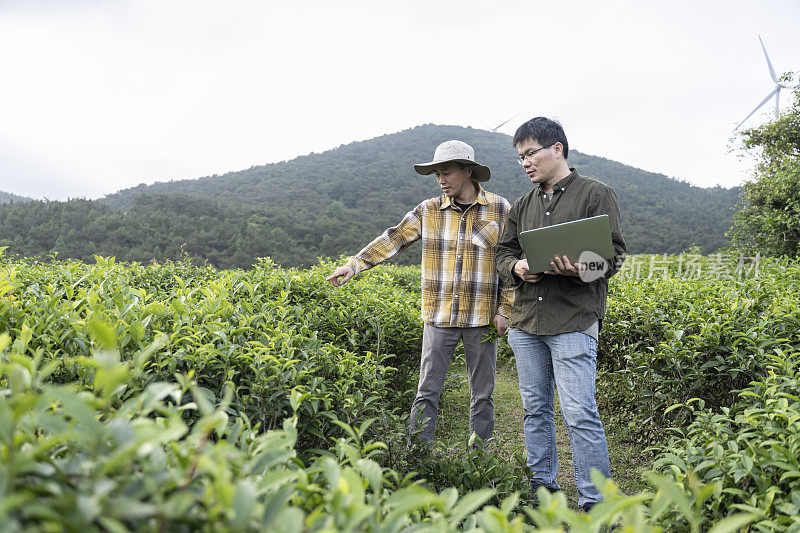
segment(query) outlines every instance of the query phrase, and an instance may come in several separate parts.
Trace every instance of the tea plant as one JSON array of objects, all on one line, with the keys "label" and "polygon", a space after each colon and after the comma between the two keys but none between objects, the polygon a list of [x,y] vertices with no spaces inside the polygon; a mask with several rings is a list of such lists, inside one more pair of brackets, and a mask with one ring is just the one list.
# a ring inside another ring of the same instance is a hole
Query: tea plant
[{"label": "tea plant", "polygon": [[607,500],[587,515],[570,510],[562,495],[541,495],[542,507],[530,510],[520,498],[526,488],[522,468],[481,450],[462,458],[406,447],[407,410],[418,364],[420,337],[418,267],[387,267],[371,270],[338,290],[323,282],[332,265],[324,262],[310,270],[280,269],[266,259],[250,270],[221,271],[188,263],[126,264],[98,256],[93,266],[73,261],[43,263],[0,258],[0,358],[0,526],[12,531],[29,529],[182,530],[442,530],[525,531],[551,527],[590,532],[617,523],[631,530],[671,529],[733,531],[754,520],[760,530],[793,526],[796,457],[795,426],[797,376],[794,357],[775,358],[800,351],[799,264],[784,260],[764,262],[758,278],[680,279],[674,272],[659,280],[613,279],[608,316],[601,335],[601,371],[612,386],[602,389],[604,404],[629,421],[634,432],[652,441],[670,424],[685,432],[660,449],[657,466],[669,476],[650,476],[653,491],[625,497],[609,480],[597,479]]},{"label": "tea plant", "polygon": [[693,420],[684,434],[680,433],[658,449],[662,456],[653,466],[665,469],[677,483],[711,483],[716,488],[704,505],[704,515],[713,521],[738,510],[757,516],[755,526],[760,531],[800,531],[800,396],[800,353],[785,354],[779,350],[769,355],[769,374],[764,378],[754,382],[739,394],[740,402],[718,411],[706,408],[701,399],[672,408],[684,408],[691,412]]},{"label": "tea plant", "polygon": [[[12,341],[6,332],[0,336],[0,446],[0,530],[163,531],[353,531],[531,531],[541,527],[569,527],[575,531],[593,531],[618,522],[643,531],[655,529],[647,525],[649,493],[627,498],[617,492],[612,482],[595,477],[607,500],[588,516],[569,510],[563,497],[551,499],[543,495],[544,506],[517,514],[518,493],[506,496],[498,507],[485,504],[495,492],[485,488],[460,495],[456,488],[447,488],[436,494],[374,461],[386,445],[365,439],[370,420],[355,429],[339,421],[346,437],[336,438],[330,451],[319,453],[307,466],[295,456],[298,416],[285,418],[282,429],[259,432],[244,415],[230,416],[232,390],[227,387],[221,402],[212,404],[190,376],[178,374],[173,382],[148,380],[148,363],[158,357],[166,338],[133,354],[123,362],[118,351],[106,348],[71,358],[82,381],[60,384],[48,381],[58,364],[39,349],[31,356],[25,338]],[[113,342],[112,329],[96,321],[89,328],[91,337],[107,347]],[[669,507],[674,486],[665,484],[654,497]],[[290,399],[295,413],[306,400],[294,393]],[[198,414],[187,424],[186,411]]]},{"label": "tea plant", "polygon": [[295,277],[309,285],[314,284],[293,272],[266,268],[249,272],[235,271],[222,272],[185,265],[125,265],[101,258],[92,266],[75,263],[9,263],[3,264],[5,297],[0,301],[0,327],[11,333],[29,355],[43,349],[47,363],[55,364],[50,380],[61,382],[81,380],[83,371],[68,358],[99,346],[88,330],[95,321],[111,325],[110,341],[126,361],[163,331],[167,338],[160,355],[149,363],[148,380],[167,380],[177,372],[196,376],[199,392],[210,399],[219,398],[227,386],[233,391],[231,411],[243,413],[264,429],[280,428],[284,419],[292,414],[291,397],[294,392],[306,399],[297,415],[300,421],[299,450],[328,447],[328,437],[342,434],[334,419],[355,425],[374,417],[393,424],[395,397],[390,386],[396,371],[385,363],[393,356],[365,351],[356,353],[320,338],[313,302],[292,303],[291,286]]},{"label": "tea plant", "polygon": [[685,426],[691,419],[686,411],[667,411],[668,406],[701,397],[709,407],[723,407],[736,401],[738,392],[752,380],[766,375],[770,354],[776,348],[791,350],[800,348],[800,267],[797,263],[784,260],[762,261],[759,277],[718,279],[685,279],[669,276],[658,279],[612,279],[608,311],[601,338],[599,359],[612,386],[605,399],[616,412],[626,414],[634,430],[651,438],[668,425]]}]

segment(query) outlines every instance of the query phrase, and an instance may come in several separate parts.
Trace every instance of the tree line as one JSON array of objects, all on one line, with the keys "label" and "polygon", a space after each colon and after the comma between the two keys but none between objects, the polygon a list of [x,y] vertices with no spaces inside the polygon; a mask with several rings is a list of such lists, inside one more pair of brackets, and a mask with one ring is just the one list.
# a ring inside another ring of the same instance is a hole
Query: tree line
[{"label": "tree line", "polygon": [[[462,139],[475,147],[477,159],[492,168],[492,178],[484,187],[512,201],[530,190],[531,184],[518,166],[510,136],[468,128],[427,125],[279,163],[260,166],[219,176],[143,185],[97,200],[13,202],[0,205],[0,246],[9,246],[8,252],[28,256],[57,256],[89,260],[96,254],[140,262],[191,257],[222,268],[249,267],[257,257],[268,256],[283,266],[308,267],[319,258],[353,254],[386,228],[399,222],[405,213],[421,201],[440,193],[433,178],[415,174],[412,164],[429,160],[436,145],[447,139]],[[619,196],[626,240],[632,253],[678,253],[696,245],[706,254],[728,246],[725,234],[733,222],[733,209],[739,197],[739,189],[703,188],[571,149],[569,160],[582,174],[594,177],[612,186]],[[419,250],[399,256],[400,265],[418,262]]]}]

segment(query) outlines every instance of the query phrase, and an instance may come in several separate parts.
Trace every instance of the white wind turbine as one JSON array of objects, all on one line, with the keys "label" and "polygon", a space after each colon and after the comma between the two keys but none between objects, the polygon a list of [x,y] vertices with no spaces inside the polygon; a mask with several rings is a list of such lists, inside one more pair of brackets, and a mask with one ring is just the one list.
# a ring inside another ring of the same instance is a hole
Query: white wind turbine
[{"label": "white wind turbine", "polygon": [[523,112],[521,111],[514,115],[493,128],[488,126],[487,127],[491,132],[496,133],[498,129],[506,124],[510,121],[515,118]]},{"label": "white wind turbine", "polygon": [[775,115],[778,116],[779,112],[779,100],[780,90],[783,88],[792,89],[792,86],[781,84],[776,74],[760,35],[758,37],[767,62],[771,78],[775,84],[775,88],[767,95],[745,119],[738,124],[734,130],[738,129],[740,126],[774,96],[775,98]]}]

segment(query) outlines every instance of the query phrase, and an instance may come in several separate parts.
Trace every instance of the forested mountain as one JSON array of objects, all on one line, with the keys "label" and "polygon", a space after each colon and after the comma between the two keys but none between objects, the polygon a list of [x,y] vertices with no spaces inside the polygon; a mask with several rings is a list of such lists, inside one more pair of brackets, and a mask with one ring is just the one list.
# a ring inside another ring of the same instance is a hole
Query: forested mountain
[{"label": "forested mountain", "polygon": [[[220,176],[145,185],[125,190],[98,201],[38,202],[0,206],[0,245],[10,245],[9,252],[27,255],[45,255],[57,250],[59,257],[91,258],[91,254],[113,255],[122,260],[176,259],[181,253],[222,267],[249,266],[257,256],[269,256],[285,266],[307,266],[320,257],[354,253],[387,227],[396,224],[415,204],[440,192],[433,177],[418,176],[412,169],[414,163],[429,161],[437,144],[448,139],[463,139],[475,148],[478,161],[491,167],[492,179],[484,186],[512,201],[532,188],[516,161],[510,136],[469,128],[427,125],[279,163],[261,166]],[[617,191],[622,209],[624,233],[631,253],[674,253],[698,244],[706,253],[724,247],[739,189],[705,189],[598,157],[586,155],[570,149],[569,162],[583,174],[604,181]],[[416,262],[419,252],[405,253],[402,263]]]},{"label": "forested mountain", "polygon": [[0,190],[0,204],[4,203],[13,202],[24,202],[31,201],[31,198],[21,196],[10,193]]}]

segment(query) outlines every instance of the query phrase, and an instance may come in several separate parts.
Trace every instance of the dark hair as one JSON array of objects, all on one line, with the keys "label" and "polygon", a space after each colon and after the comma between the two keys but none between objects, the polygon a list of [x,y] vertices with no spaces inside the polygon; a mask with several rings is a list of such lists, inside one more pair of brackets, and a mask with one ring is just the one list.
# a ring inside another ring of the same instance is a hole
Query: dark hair
[{"label": "dark hair", "polygon": [[[466,169],[470,168],[474,165],[465,163],[458,161],[454,162],[458,165],[459,169],[463,170]],[[475,178],[470,177],[474,184],[477,180],[473,179]]]},{"label": "dark hair", "polygon": [[562,126],[559,122],[545,117],[535,117],[520,125],[516,131],[513,138],[513,146],[516,147],[521,143],[527,140],[532,140],[541,146],[547,146],[559,142],[563,145],[563,151],[564,159],[568,158],[568,142]]}]

